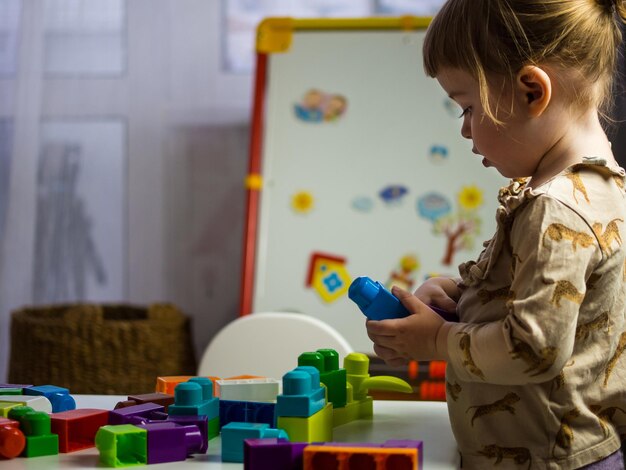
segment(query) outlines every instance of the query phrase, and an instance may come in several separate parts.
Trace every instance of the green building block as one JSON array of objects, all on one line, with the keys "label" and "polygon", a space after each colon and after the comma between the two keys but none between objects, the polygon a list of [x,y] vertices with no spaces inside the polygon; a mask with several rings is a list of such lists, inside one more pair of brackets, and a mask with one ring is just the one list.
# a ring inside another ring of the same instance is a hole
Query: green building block
[{"label": "green building block", "polygon": [[0,388],[0,395],[22,395],[23,393],[23,389],[21,388]]},{"label": "green building block", "polygon": [[40,411],[29,411],[19,417],[20,427],[25,436],[26,442],[22,455],[26,457],[35,457],[51,455],[55,455],[59,453],[59,444],[58,435],[51,432],[51,418],[47,413]]},{"label": "green building block", "polygon": [[100,462],[104,465],[110,467],[135,466],[147,464],[147,430],[136,426],[135,425],[109,425],[101,427],[96,434],[95,441],[96,447],[100,454]]},{"label": "green building block", "polygon": [[320,373],[320,382],[326,386],[327,392],[327,400],[332,403],[334,408],[340,408],[346,405],[347,400],[346,393],[347,375],[345,369],[339,367],[339,356],[336,350],[330,349],[320,349],[315,352],[306,352],[300,355],[298,359],[298,366],[312,366],[318,369]]},{"label": "green building block", "polygon": [[209,440],[210,440],[220,435],[220,420],[219,416],[215,417],[215,418],[208,420],[208,431],[207,435]]},{"label": "green building block", "polygon": [[309,417],[285,417],[279,416],[277,419],[277,428],[282,429],[286,432],[291,442],[329,442],[333,440],[333,406],[329,402],[324,408]]}]

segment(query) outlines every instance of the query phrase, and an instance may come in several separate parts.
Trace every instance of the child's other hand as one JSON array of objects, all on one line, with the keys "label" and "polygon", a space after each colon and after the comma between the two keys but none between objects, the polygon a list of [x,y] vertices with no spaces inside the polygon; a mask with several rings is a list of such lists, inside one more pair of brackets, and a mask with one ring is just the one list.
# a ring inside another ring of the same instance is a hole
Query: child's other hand
[{"label": "child's other hand", "polygon": [[[412,314],[404,318],[379,321],[367,320],[366,325],[369,338],[373,341],[375,353],[388,364],[392,366],[404,365],[410,360],[447,360],[447,352],[444,347],[449,323],[444,320],[417,297],[404,290],[394,287],[392,292]],[[439,343],[443,346],[437,347],[437,339],[439,335],[443,336]]]},{"label": "child's other hand", "polygon": [[427,280],[415,290],[414,295],[424,303],[438,307],[449,312],[455,312],[457,304],[456,299],[460,296],[460,291],[454,280],[446,277],[434,277]]}]

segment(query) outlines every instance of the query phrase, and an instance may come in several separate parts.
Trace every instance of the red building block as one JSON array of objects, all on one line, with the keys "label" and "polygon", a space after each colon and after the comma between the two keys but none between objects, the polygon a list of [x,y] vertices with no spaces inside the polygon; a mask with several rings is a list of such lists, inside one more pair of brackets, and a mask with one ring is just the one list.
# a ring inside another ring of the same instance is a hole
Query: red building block
[{"label": "red building block", "polygon": [[64,453],[72,452],[88,448],[94,447],[95,436],[99,428],[108,424],[109,412],[105,410],[91,409],[76,409],[51,415],[51,429],[53,434],[58,434],[59,438],[59,452]]},{"label": "red building block", "polygon": [[0,418],[0,459],[11,459],[16,457],[21,454],[24,449],[26,443],[24,434],[22,432],[19,427],[19,422],[11,419]]}]

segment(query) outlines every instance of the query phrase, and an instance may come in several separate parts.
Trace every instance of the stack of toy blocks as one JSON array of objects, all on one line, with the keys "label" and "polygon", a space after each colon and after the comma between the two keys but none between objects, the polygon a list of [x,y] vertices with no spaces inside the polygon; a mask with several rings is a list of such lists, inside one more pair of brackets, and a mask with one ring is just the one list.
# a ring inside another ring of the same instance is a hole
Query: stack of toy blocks
[{"label": "stack of toy blocks", "polygon": [[211,380],[205,377],[193,377],[187,382],[181,383],[176,386],[174,394],[175,398],[174,404],[169,406],[168,411],[170,417],[177,416],[206,416],[208,423],[207,427],[208,438],[211,439],[219,435],[220,426],[219,411],[219,398],[213,396],[213,384]]},{"label": "stack of toy blocks", "polygon": [[220,390],[220,422],[222,426],[232,422],[263,423],[275,428],[275,403],[279,392],[280,382],[274,378],[258,378],[221,380],[217,382]]},{"label": "stack of toy blocks", "polygon": [[277,427],[286,431],[291,441],[295,442],[332,441],[333,415],[333,404],[326,402],[325,388],[320,385],[320,372],[314,366],[299,366],[283,376],[283,393],[277,397],[276,410],[276,419]]},{"label": "stack of toy blocks", "polygon": [[[183,461],[191,454],[207,453],[209,438],[219,434],[219,399],[212,396],[212,382],[206,377],[194,377],[185,382],[179,383],[174,390],[173,404],[168,397],[157,396],[158,400],[169,406],[166,414],[164,405],[150,402],[119,407],[109,412],[109,425],[101,427],[96,434],[95,442],[100,454],[100,460],[102,464],[113,467]],[[129,397],[129,401],[145,401],[145,396]]]}]

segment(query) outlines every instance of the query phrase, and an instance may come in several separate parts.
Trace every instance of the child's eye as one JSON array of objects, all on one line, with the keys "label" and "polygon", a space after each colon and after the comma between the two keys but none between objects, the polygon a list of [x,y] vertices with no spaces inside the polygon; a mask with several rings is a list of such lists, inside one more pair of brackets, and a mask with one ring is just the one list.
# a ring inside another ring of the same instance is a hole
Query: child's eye
[{"label": "child's eye", "polygon": [[468,106],[462,110],[462,113],[457,117],[461,118],[463,117],[471,111],[471,106]]}]

